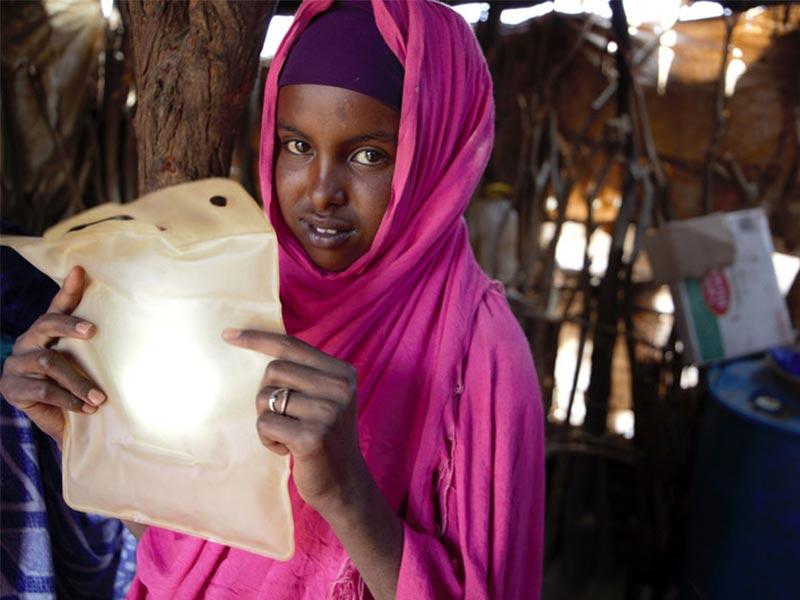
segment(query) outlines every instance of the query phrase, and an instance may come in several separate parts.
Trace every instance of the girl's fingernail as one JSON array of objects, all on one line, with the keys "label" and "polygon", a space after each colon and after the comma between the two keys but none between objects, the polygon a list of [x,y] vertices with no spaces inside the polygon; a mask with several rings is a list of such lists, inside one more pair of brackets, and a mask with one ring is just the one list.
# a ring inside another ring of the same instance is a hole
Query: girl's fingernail
[{"label": "girl's fingernail", "polygon": [[240,334],[240,330],[231,328],[223,330],[222,337],[227,340],[232,340],[237,338]]},{"label": "girl's fingernail", "polygon": [[96,407],[85,404],[82,407],[82,411],[87,414],[93,414],[97,409]]},{"label": "girl's fingernail", "polygon": [[106,397],[104,393],[96,389],[91,389],[88,394],[88,400],[97,407],[100,404],[105,401]]},{"label": "girl's fingernail", "polygon": [[82,334],[86,334],[90,332],[93,326],[90,322],[82,321],[75,326],[75,330]]}]

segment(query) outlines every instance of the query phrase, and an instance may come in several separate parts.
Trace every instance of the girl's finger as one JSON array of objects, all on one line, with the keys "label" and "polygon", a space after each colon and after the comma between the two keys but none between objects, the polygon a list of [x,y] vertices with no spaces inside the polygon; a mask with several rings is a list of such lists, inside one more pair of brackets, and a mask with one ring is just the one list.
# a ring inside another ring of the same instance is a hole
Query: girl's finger
[{"label": "girl's finger", "polygon": [[[256,422],[256,427],[261,443],[269,450],[281,456],[291,453],[288,445],[280,440],[286,440],[290,439],[290,435],[280,434],[278,440],[273,434],[270,427],[261,422],[268,420],[264,415],[270,412],[266,410],[266,413],[262,412]],[[290,419],[283,419],[289,421]]]},{"label": "girl's finger", "polygon": [[44,348],[60,337],[71,337],[79,339],[89,339],[96,333],[96,327],[88,321],[77,317],[56,313],[46,313],[38,318],[36,322],[17,341],[14,346],[14,352],[26,352],[38,348]]},{"label": "girl's finger", "polygon": [[57,407],[76,412],[83,412],[89,414],[96,412],[96,407],[86,404],[79,398],[54,383],[47,380],[30,378],[13,375],[9,376],[9,380],[5,387],[4,395],[9,402],[18,409],[25,411],[38,404],[44,404]]},{"label": "girl's finger", "polygon": [[82,267],[76,266],[69,273],[63,282],[61,288],[52,300],[47,312],[51,312],[69,314],[78,306],[82,298],[85,286],[85,272]]},{"label": "girl's finger", "polygon": [[[335,424],[343,410],[341,405],[333,401],[322,398],[313,397],[298,391],[290,390],[286,405],[285,415],[281,414],[283,416],[298,419],[312,420],[329,425]],[[266,387],[258,393],[256,400],[256,406],[259,415],[266,411],[270,411],[270,396],[280,388]],[[280,398],[276,403],[276,410],[282,409]]]},{"label": "girl's finger", "polygon": [[284,360],[273,360],[267,366],[262,381],[262,387],[286,388],[297,391],[312,397],[329,399],[341,404],[347,405],[355,395],[355,381],[347,378],[326,372],[306,365]]},{"label": "girl's finger", "polygon": [[293,455],[301,457],[314,454],[319,451],[322,444],[324,425],[295,419],[289,419],[266,410],[259,417],[257,421],[257,429],[263,445],[278,443],[284,445]]},{"label": "girl's finger", "polygon": [[276,359],[284,360],[303,364],[327,372],[333,373],[342,377],[356,377],[352,366],[318,350],[296,338],[289,336],[257,330],[246,330],[226,329],[222,335],[225,340],[232,344],[261,352]]},{"label": "girl's finger", "polygon": [[99,387],[86,377],[60,353],[49,349],[42,349],[23,354],[10,356],[7,360],[8,367],[13,373],[43,375],[53,380],[73,395],[94,406],[98,406],[105,401],[106,397]]}]

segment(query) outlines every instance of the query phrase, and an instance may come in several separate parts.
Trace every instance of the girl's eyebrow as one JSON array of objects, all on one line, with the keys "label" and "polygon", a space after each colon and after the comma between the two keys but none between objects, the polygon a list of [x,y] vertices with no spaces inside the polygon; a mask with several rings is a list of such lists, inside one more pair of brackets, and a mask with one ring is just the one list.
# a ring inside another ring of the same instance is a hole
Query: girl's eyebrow
[{"label": "girl's eyebrow", "polygon": [[[374,140],[392,144],[397,144],[397,135],[393,133],[382,130],[377,130],[347,139],[344,144],[354,144]],[[308,139],[310,137],[299,129],[283,121],[277,121],[277,128],[283,130],[287,131]]]},{"label": "girl's eyebrow", "polygon": [[293,126],[285,122],[281,121],[277,121],[277,128],[285,130],[307,138],[308,137],[305,133]]},{"label": "girl's eyebrow", "polygon": [[380,141],[392,144],[397,144],[397,137],[395,134],[382,130],[376,130],[368,133],[350,138],[346,142],[347,144],[351,144],[369,141],[373,140]]}]

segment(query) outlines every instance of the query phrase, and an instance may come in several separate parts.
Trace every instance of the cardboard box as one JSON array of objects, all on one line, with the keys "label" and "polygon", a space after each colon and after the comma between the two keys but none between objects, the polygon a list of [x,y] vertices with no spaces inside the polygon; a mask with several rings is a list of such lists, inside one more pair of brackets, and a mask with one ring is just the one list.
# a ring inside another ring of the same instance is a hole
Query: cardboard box
[{"label": "cardboard box", "polygon": [[772,261],[773,245],[765,213],[760,208],[713,215],[671,223],[649,234],[644,244],[656,280],[669,283],[675,306],[676,323],[688,361],[702,364],[717,360],[737,357],[794,342],[794,335],[785,301],[780,292]]}]

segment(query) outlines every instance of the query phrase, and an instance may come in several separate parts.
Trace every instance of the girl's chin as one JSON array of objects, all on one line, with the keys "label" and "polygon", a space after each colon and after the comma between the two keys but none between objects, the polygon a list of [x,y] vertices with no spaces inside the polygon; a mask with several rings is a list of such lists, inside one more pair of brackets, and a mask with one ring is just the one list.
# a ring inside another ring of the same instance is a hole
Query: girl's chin
[{"label": "girl's chin", "polygon": [[350,256],[350,253],[339,250],[327,250],[306,246],[305,248],[307,253],[311,259],[320,269],[331,272],[340,272],[345,270],[356,261],[359,256]]}]

